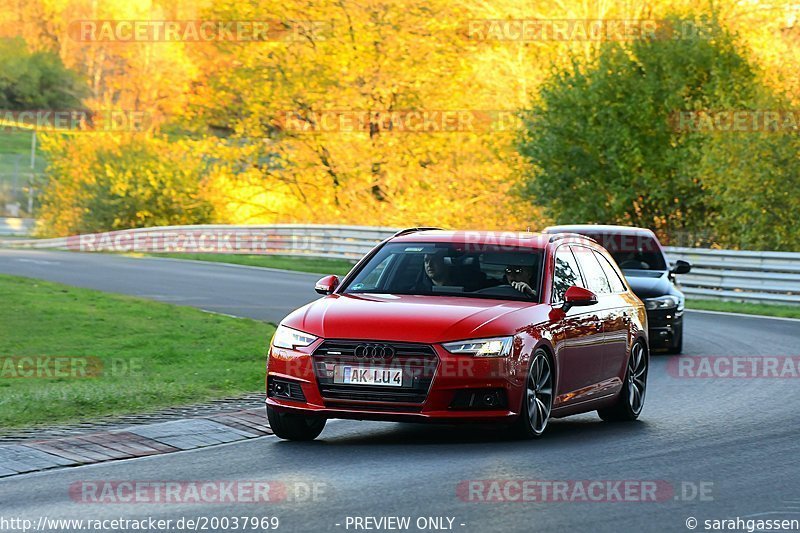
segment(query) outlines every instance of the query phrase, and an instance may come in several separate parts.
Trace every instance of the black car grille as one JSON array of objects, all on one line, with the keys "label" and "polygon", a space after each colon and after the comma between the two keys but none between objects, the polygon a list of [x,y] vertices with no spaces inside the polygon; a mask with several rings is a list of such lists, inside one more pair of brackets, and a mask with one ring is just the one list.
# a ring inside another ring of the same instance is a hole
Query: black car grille
[{"label": "black car grille", "polygon": [[647,311],[648,325],[649,328],[659,328],[673,325],[677,322],[676,315],[676,308],[670,309],[661,309],[649,310]]},{"label": "black car grille", "polygon": [[[357,407],[361,409],[380,409],[382,404],[407,404],[412,411],[414,406],[425,402],[438,362],[438,356],[431,346],[423,344],[371,341],[325,340],[313,353],[314,368],[321,394],[327,405],[333,407]],[[334,383],[334,366],[350,364],[356,366],[367,366],[391,369],[402,369],[402,386],[367,385]]]}]

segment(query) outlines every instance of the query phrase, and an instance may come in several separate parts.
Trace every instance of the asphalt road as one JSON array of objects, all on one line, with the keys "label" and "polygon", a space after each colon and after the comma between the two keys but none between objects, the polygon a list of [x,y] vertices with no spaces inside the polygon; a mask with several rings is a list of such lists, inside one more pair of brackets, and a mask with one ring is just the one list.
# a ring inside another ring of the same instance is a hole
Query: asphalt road
[{"label": "asphalt road", "polygon": [[[697,531],[705,531],[704,519],[800,519],[800,420],[798,379],[680,378],[669,371],[669,356],[654,356],[652,361],[647,402],[639,422],[619,425],[602,423],[594,414],[553,421],[542,441],[517,441],[492,428],[426,426],[332,420],[317,442],[292,444],[270,437],[195,451],[20,476],[0,481],[0,530],[3,518],[143,519],[148,518],[277,516],[283,531],[364,531],[346,525],[356,517],[410,516],[410,531],[416,531],[419,517],[450,517],[455,531],[688,531],[687,518],[698,519]],[[132,294],[239,315],[275,320],[284,312],[312,298],[313,275],[266,272],[215,265],[50,252],[0,251],[0,271]],[[70,497],[69,488],[75,481],[202,481],[209,480],[270,481],[286,484],[290,493],[315,483],[321,491],[316,498],[291,497],[284,502],[220,504],[84,504]],[[685,353],[693,355],[797,356],[800,351],[800,322],[688,312],[685,330]],[[656,482],[656,501],[477,502],[464,500],[458,484],[471,480],[523,480]]]},{"label": "asphalt road", "polygon": [[196,307],[211,311],[248,317],[277,323],[291,310],[312,300],[318,295],[313,290],[314,282],[321,276],[284,271],[198,261],[191,261],[163,258],[139,258],[106,254],[83,254],[71,252],[0,249],[0,273],[34,277],[76,286],[143,297],[165,302]]}]

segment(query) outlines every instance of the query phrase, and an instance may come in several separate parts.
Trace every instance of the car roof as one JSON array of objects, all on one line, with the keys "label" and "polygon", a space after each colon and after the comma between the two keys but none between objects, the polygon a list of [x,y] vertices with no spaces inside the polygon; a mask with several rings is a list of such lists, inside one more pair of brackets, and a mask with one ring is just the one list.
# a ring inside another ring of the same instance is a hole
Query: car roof
[{"label": "car roof", "polygon": [[[522,247],[542,249],[554,240],[555,235],[532,232],[462,230],[455,231],[445,230],[422,230],[418,231],[406,230],[409,232],[390,238],[391,242],[446,242],[458,244],[470,244],[497,245],[513,247]],[[578,235],[567,235],[571,237],[582,238]]]},{"label": "car roof", "polygon": [[542,233],[550,234],[568,232],[583,234],[612,234],[650,236],[655,237],[654,232],[647,228],[636,227],[632,226],[588,224],[577,224],[573,225],[564,225],[550,226],[544,229]]}]

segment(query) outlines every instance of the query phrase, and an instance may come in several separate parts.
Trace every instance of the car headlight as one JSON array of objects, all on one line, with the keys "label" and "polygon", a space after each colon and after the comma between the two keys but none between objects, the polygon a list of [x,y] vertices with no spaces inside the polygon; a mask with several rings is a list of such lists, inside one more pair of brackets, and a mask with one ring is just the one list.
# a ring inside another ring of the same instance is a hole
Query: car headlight
[{"label": "car headlight", "polygon": [[464,355],[471,355],[475,357],[505,357],[510,354],[513,340],[513,337],[499,337],[491,338],[444,343],[443,346],[449,353]]},{"label": "car headlight", "polygon": [[272,345],[275,347],[293,349],[299,347],[303,347],[308,346],[318,339],[317,337],[297,330],[292,329],[282,325],[279,325],[272,339]]},{"label": "car headlight", "polygon": [[644,300],[645,306],[647,310],[657,310],[678,308],[679,311],[683,309],[684,304],[682,299],[675,296],[668,295],[647,299]]}]

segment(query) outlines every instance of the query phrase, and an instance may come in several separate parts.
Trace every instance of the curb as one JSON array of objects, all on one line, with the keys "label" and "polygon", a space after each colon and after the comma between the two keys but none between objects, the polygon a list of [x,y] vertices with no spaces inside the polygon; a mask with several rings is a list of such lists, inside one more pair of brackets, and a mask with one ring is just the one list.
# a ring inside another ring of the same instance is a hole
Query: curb
[{"label": "curb", "polygon": [[121,429],[46,440],[35,440],[12,444],[0,445],[0,478],[61,467],[75,466],[168,453],[212,446],[232,442],[256,438],[271,434],[263,407],[222,413],[203,417],[191,418],[133,426]]}]

